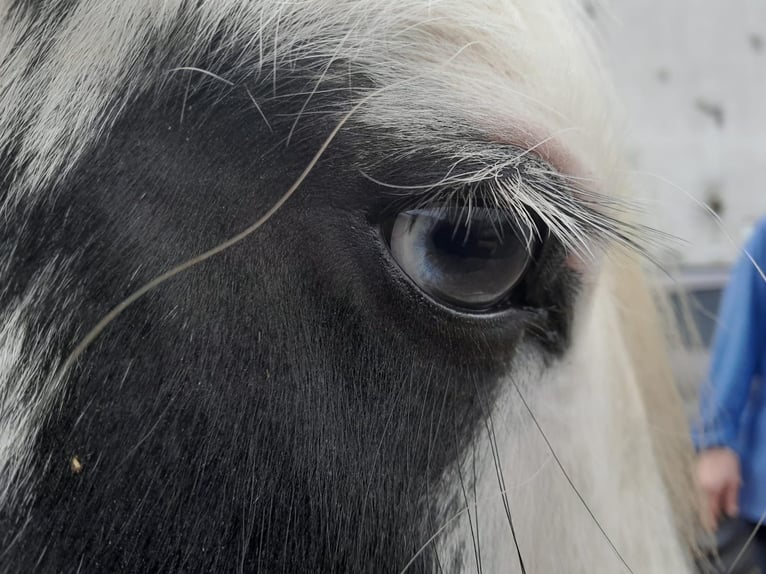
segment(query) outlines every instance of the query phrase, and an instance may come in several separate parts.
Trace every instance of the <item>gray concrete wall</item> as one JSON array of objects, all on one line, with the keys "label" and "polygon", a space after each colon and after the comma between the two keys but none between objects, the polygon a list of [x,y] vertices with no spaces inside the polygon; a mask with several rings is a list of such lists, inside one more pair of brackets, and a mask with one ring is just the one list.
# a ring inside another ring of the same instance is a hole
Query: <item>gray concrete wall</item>
[{"label": "gray concrete wall", "polygon": [[[627,147],[636,175],[632,178],[642,197],[651,201],[652,223],[689,243],[670,245],[660,253],[663,259],[695,264],[730,262],[751,225],[766,212],[766,0],[611,0],[610,8],[595,7],[592,12],[604,35],[608,62],[625,112]],[[706,203],[719,211],[733,243],[695,201]]]}]

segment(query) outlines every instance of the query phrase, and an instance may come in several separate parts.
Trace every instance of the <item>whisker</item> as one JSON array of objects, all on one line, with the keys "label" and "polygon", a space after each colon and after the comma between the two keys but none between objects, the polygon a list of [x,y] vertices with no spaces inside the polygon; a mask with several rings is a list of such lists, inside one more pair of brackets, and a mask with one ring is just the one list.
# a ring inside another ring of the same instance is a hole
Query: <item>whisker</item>
[{"label": "whisker", "polygon": [[[463,507],[445,521],[424,543],[400,572],[399,574],[405,574],[416,560],[444,531],[469,510],[469,506]],[[535,479],[546,467],[552,459],[552,457],[548,457],[531,476],[507,491],[497,493],[501,496],[513,490],[519,489]],[[475,505],[484,505],[494,500],[494,496],[488,496],[480,500],[475,500]]]},{"label": "whisker", "polygon": [[472,465],[474,504],[474,515],[476,523],[477,540],[477,544],[479,564],[479,572],[483,572],[481,556],[481,544],[480,542],[481,538],[479,528],[480,521],[479,520],[479,509],[477,492],[476,487],[477,483],[476,462],[476,446],[474,441],[472,441]]},{"label": "whisker", "polygon": [[[434,428],[440,429],[445,410],[446,409],[447,399],[449,395],[448,391],[448,387],[444,386],[438,417],[434,426],[434,423],[433,417],[431,417],[431,424],[429,430],[429,462],[433,449]],[[441,563],[438,559],[438,554],[437,560],[441,569]]]},{"label": "whisker", "polygon": [[[470,510],[470,505],[461,469],[461,464],[459,454],[458,452],[455,461],[456,470],[467,512],[475,561],[479,574],[482,574],[482,569],[477,538],[477,534],[474,530],[474,519],[477,517],[472,517]],[[459,433],[455,423],[455,441],[456,451],[458,442]],[[476,526],[478,529],[478,520],[476,520]],[[455,422],[453,418],[453,424]]]},{"label": "whisker", "polygon": [[[634,171],[630,173],[638,175],[642,175],[654,178],[672,187],[684,195],[696,205],[704,210],[713,220],[731,245],[736,247],[740,244],[733,238],[726,228],[721,218],[712,208],[696,198],[690,193],[670,180],[660,175],[650,172]],[[751,253],[742,247],[740,251],[746,255],[764,282],[766,282],[766,274],[759,264],[756,262]]]},{"label": "whisker", "polygon": [[526,570],[519,544],[515,527],[513,520],[502,468],[496,436],[494,430],[494,426],[491,414],[487,408],[479,390],[474,381],[474,385],[481,408],[485,416],[485,425],[487,430],[490,448],[501,494],[502,501],[512,536],[522,574],[526,574]]},{"label": "whisker", "polygon": [[725,574],[732,574],[736,566],[752,543],[759,530],[766,520],[766,509],[765,509],[746,541]]},{"label": "whisker", "polygon": [[634,574],[633,570],[629,566],[610,538],[571,479],[557,455],[548,438],[515,381],[511,378],[511,383],[519,396],[525,409],[529,414],[535,426],[541,435],[547,446],[556,464],[562,473],[571,488],[578,498],[613,551],[625,568],[630,574]]},{"label": "whisker", "polygon": [[[357,103],[340,119],[301,174],[284,194],[256,221],[244,230],[212,248],[178,265],[159,275],[135,291],[104,315],[96,324],[80,341],[67,357],[59,370],[60,376],[67,372],[77,360],[112,322],[137,301],[160,285],[180,274],[227,250],[250,236],[269,220],[299,188],[332,143],[342,128],[355,113],[373,97],[383,92],[386,88],[381,88],[362,99]],[[230,82],[203,69],[183,67],[170,70],[171,72],[179,70],[191,70],[212,76],[228,84],[234,85]]]}]

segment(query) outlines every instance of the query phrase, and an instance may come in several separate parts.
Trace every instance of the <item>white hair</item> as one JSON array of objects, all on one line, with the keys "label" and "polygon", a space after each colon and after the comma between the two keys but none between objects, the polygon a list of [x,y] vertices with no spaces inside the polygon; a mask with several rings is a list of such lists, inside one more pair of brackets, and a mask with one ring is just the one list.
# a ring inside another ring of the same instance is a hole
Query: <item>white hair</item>
[{"label": "white hair", "polygon": [[[494,451],[505,468],[504,494],[513,500],[518,541],[531,572],[620,572],[628,564],[634,573],[688,572],[695,527],[689,468],[690,453],[680,403],[663,356],[663,333],[637,260],[606,247],[610,255],[599,263],[593,247],[594,235],[633,245],[641,233],[609,212],[609,197],[629,196],[608,112],[611,96],[589,34],[586,13],[575,0],[328,0],[273,2],[261,0],[203,0],[191,7],[183,0],[109,2],[81,0],[41,18],[7,0],[0,3],[0,158],[12,156],[9,192],[0,206],[0,217],[26,205],[56,199],[42,195],[70,173],[85,154],[103,141],[122,110],[140,95],[162,92],[166,77],[181,70],[197,71],[213,82],[269,85],[280,70],[305,68],[313,79],[306,92],[307,103],[326,86],[338,63],[364,76],[358,87],[360,98],[380,89],[354,116],[358,124],[397,135],[401,156],[436,147],[458,167],[469,160],[480,167],[458,173],[466,185],[491,178],[515,163],[501,163],[493,145],[514,146],[533,153],[563,176],[589,208],[567,213],[558,206],[563,197],[520,186],[503,192],[507,201],[533,209],[568,246],[589,257],[585,301],[578,310],[572,348],[560,362],[537,373],[534,360],[515,366],[527,383],[509,382],[493,409],[494,433],[482,432],[481,452],[460,464],[465,473],[476,463],[478,476],[471,496],[464,495],[454,474],[443,477],[450,497],[465,497],[465,513],[444,519],[444,529],[434,541],[443,556],[457,555],[460,547],[472,548],[473,529],[481,531],[482,563],[485,572],[519,571],[492,462]],[[58,279],[49,273],[4,314],[0,340],[0,506],[23,489],[23,470],[35,427],[61,394],[54,367],[39,373],[51,333],[28,333],[24,316],[28,301]],[[465,134],[482,133],[486,146],[465,143]],[[475,566],[470,552],[461,566],[468,572]],[[530,409],[517,399],[522,393]]]}]

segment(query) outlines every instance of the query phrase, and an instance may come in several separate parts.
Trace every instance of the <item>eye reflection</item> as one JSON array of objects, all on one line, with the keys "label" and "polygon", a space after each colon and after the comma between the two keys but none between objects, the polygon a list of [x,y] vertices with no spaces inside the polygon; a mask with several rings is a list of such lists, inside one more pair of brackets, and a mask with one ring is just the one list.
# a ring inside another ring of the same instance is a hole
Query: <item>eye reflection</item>
[{"label": "eye reflection", "polygon": [[534,245],[534,233],[529,227],[509,221],[494,209],[480,207],[469,210],[429,208],[404,211],[395,218],[390,237],[390,247],[393,257],[413,282],[434,299],[451,306],[476,311],[490,310],[509,297],[513,289],[522,279],[529,265]]}]

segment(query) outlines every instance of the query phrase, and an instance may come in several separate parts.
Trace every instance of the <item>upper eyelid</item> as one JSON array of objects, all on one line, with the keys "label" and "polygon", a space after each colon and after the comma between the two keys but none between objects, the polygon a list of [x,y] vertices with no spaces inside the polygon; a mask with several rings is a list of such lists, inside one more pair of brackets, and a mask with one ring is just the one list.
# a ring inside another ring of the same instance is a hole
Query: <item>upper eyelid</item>
[{"label": "upper eyelid", "polygon": [[[396,191],[417,193],[424,192],[436,192],[441,188],[453,188],[464,185],[484,185],[488,182],[523,178],[534,170],[537,177],[546,177],[552,184],[554,180],[587,181],[582,178],[570,177],[563,173],[554,165],[538,154],[536,149],[479,140],[461,142],[451,153],[445,156],[445,150],[427,145],[409,150],[407,148],[383,150],[382,156],[386,158],[385,163],[377,160],[367,168],[359,168],[360,175],[381,188]],[[394,173],[398,170],[407,174],[418,173],[416,183],[401,183],[394,180],[396,176],[392,176],[390,181],[370,173],[370,169],[391,171],[392,165]]]},{"label": "upper eyelid", "polygon": [[[589,188],[589,180],[560,173],[550,164],[533,153],[512,154],[494,165],[478,166],[474,169],[468,169],[470,160],[455,162],[443,172],[449,175],[434,176],[431,183],[403,185],[387,182],[360,169],[362,176],[377,186],[379,194],[388,199],[387,211],[391,216],[403,210],[418,207],[448,206],[470,202],[478,198],[499,210],[509,220],[520,219],[531,227],[531,214],[537,217],[544,225],[570,252],[587,259],[594,257],[596,245],[618,244],[646,256],[645,240],[648,230],[625,216],[635,207]],[[463,169],[458,172],[453,168],[459,163]],[[436,161],[428,164],[432,171]]]},{"label": "upper eyelid", "polygon": [[[545,179],[547,188],[561,187],[562,195],[566,195],[573,191],[581,192],[580,188],[574,189],[570,186],[561,186],[562,176],[553,167],[530,153],[519,153],[493,166],[487,165],[466,168],[465,163],[471,160],[463,160],[454,162],[438,175],[430,176],[423,174],[417,177],[425,183],[403,184],[386,181],[369,173],[363,169],[358,170],[361,176],[376,186],[378,194],[388,199],[398,207],[407,206],[411,208],[422,206],[432,206],[449,204],[455,199],[461,204],[470,199],[486,197],[499,197],[503,195],[501,188],[511,183],[523,184],[526,176],[525,166],[533,164],[547,168],[537,172],[536,177]],[[567,197],[565,201],[574,201],[576,197]],[[418,171],[416,166],[408,171]],[[499,208],[504,206],[498,203]]]}]

